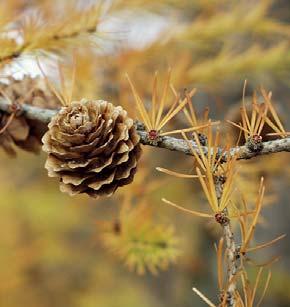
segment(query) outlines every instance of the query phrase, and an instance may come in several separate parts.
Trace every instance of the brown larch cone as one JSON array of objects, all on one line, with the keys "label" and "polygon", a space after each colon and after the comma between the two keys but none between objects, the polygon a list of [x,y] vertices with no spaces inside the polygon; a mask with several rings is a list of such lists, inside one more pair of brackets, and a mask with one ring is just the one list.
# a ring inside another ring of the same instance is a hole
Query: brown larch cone
[{"label": "brown larch cone", "polygon": [[91,101],[84,99],[78,102],[73,102],[68,106],[62,108],[58,114],[53,117],[49,125],[49,129],[43,138],[43,150],[48,153],[48,157],[45,166],[50,177],[58,177],[60,181],[60,190],[71,195],[85,193],[95,198],[105,195],[109,196],[113,194],[117,188],[123,186],[132,182],[141,152],[139,137],[137,133],[132,119],[127,116],[127,112],[120,106],[116,107],[112,104],[106,101],[101,100]]},{"label": "brown larch cone", "polygon": [[[46,84],[45,80],[39,77],[33,78],[29,76],[25,76],[22,80],[18,80],[11,77],[7,78],[7,83],[0,83],[0,88],[13,103],[21,105],[22,102],[30,105],[48,109],[55,109],[60,107],[60,103],[56,96],[49,89]],[[7,127],[0,135],[0,146],[10,155],[16,155],[13,144],[27,151],[38,153],[42,145],[41,140],[42,137],[47,130],[47,125],[39,121],[27,119],[23,117],[16,117],[16,115]],[[10,115],[0,112],[0,130],[6,125]]]},{"label": "brown larch cone", "polygon": [[10,118],[12,116],[0,111],[0,145],[7,154],[11,156],[15,156],[16,154],[14,147],[14,145],[18,143],[19,142],[25,142],[29,137],[29,127],[25,119],[21,117],[17,118],[18,117]]}]

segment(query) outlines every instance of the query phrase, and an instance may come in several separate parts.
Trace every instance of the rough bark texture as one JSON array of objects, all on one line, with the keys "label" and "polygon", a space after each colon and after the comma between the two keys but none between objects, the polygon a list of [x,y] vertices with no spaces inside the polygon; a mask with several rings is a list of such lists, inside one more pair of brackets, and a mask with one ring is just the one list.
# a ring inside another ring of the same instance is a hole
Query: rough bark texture
[{"label": "rough bark texture", "polygon": [[231,227],[231,225],[230,220],[227,224],[223,225],[223,232],[226,245],[227,268],[227,279],[228,285],[227,294],[226,292],[227,297],[226,301],[228,306],[231,307],[235,306],[235,296],[236,284],[234,280],[237,271],[236,254],[236,245]]},{"label": "rough bark texture", "polygon": [[[232,233],[231,221],[228,216],[228,211],[226,207],[222,212],[223,216],[223,221],[221,225],[223,229],[223,236],[225,241],[226,251],[227,279],[226,277],[228,287],[227,287],[226,293],[222,294],[227,296],[225,302],[228,307],[236,307],[235,293],[236,289],[235,277],[237,270],[237,268],[236,245],[233,232]],[[223,186],[221,181],[217,176],[215,186],[218,201],[219,203],[222,196]]]}]

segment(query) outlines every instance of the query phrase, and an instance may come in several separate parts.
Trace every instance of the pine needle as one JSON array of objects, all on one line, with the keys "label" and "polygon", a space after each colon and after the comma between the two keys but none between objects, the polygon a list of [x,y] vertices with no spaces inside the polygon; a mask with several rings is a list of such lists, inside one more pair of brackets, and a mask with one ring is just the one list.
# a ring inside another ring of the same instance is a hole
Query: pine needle
[{"label": "pine needle", "polygon": [[158,77],[158,73],[156,70],[154,77],[153,85],[152,96],[152,117],[151,115],[152,126],[155,127],[156,125],[155,118],[156,120],[156,107],[158,98],[157,95]]},{"label": "pine needle", "polygon": [[238,128],[243,131],[249,134],[250,134],[250,131],[244,127],[239,124],[237,124],[229,120],[226,120],[226,122],[227,122]]},{"label": "pine needle", "polygon": [[137,106],[137,108],[141,116],[141,117],[147,128],[147,130],[152,130],[153,128],[153,126],[147,111],[145,107],[143,102],[137,92],[128,74],[126,74],[126,77],[129,83],[135,99],[135,102]]},{"label": "pine needle", "polygon": [[252,293],[251,302],[250,300],[250,305],[253,306],[256,293],[258,286],[261,276],[261,275],[263,271],[263,267],[259,269],[255,282],[254,287]]},{"label": "pine needle", "polygon": [[[172,134],[191,132],[204,128],[208,127],[213,124],[211,123],[207,123],[209,124],[199,125],[201,126],[196,126],[189,128],[174,130],[168,132],[162,133],[159,135],[162,136],[171,135]],[[215,124],[219,124],[221,122],[215,122]]]},{"label": "pine needle", "polygon": [[284,235],[281,235],[274,239],[268,242],[261,244],[260,244],[254,247],[248,248],[247,247],[247,252],[250,252],[258,250],[272,245],[281,240],[285,237],[286,237],[286,234],[282,234]]},{"label": "pine needle", "polygon": [[158,131],[163,127],[160,122],[161,120],[161,116],[163,112],[165,103],[168,93],[168,89],[170,84],[171,74],[171,69],[169,69],[168,72],[166,80],[163,91],[159,107],[158,106],[157,118],[156,116],[155,126],[159,128],[155,129]]},{"label": "pine needle", "polygon": [[223,246],[224,240],[222,237],[219,241],[219,243],[217,249],[217,260],[218,278],[218,282],[219,290],[222,290],[223,288]]},{"label": "pine needle", "polygon": [[265,285],[263,289],[263,292],[260,299],[257,304],[257,307],[259,307],[261,304],[265,296],[267,289],[268,289],[272,274],[271,271],[269,271],[267,277],[267,279]]},{"label": "pine needle", "polygon": [[185,99],[181,104],[180,104],[169,114],[165,117],[164,118],[160,123],[158,121],[157,129],[155,130],[160,130],[174,117],[183,109],[187,102]]},{"label": "pine needle", "polygon": [[66,100],[63,96],[50,81],[48,78],[41,65],[38,56],[36,59],[38,67],[41,73],[45,80],[47,85],[51,91],[59,100],[63,106],[66,106]]},{"label": "pine needle", "polygon": [[263,183],[264,180],[262,176],[259,189],[259,193],[256,202],[256,209],[255,207],[256,212],[254,215],[253,220],[250,226],[246,236],[245,240],[241,249],[241,251],[246,252],[247,249],[254,232],[258,219],[262,206],[263,197],[264,197],[265,188],[263,184]]},{"label": "pine needle", "polygon": [[184,174],[177,172],[172,171],[164,168],[158,167],[156,167],[156,169],[157,171],[165,173],[169,175],[174,176],[178,178],[198,178],[198,175],[194,175]]},{"label": "pine needle", "polygon": [[285,132],[285,130],[283,126],[275,109],[273,106],[271,101],[269,97],[266,93],[266,92],[262,87],[261,92],[269,109],[275,121],[277,126],[278,126],[278,131],[279,129],[281,133],[284,132]]},{"label": "pine needle", "polygon": [[164,198],[162,198],[162,201],[167,204],[181,211],[192,214],[199,217],[208,218],[214,218],[212,217],[214,216],[209,214],[196,211],[187,209],[176,204]]},{"label": "pine needle", "polygon": [[208,306],[212,307],[216,307],[216,305],[215,305],[206,297],[196,288],[195,287],[191,289],[205,302]]},{"label": "pine needle", "polygon": [[271,257],[270,259],[262,263],[258,263],[254,261],[249,258],[246,259],[247,263],[248,263],[256,267],[265,267],[269,266],[278,261],[281,257],[278,255]]},{"label": "pine needle", "polygon": [[197,173],[199,177],[199,180],[202,186],[204,192],[212,209],[215,213],[219,212],[218,201],[217,203],[216,195],[215,191],[214,184],[208,184],[210,185],[209,189],[201,173],[199,168],[196,168]]},{"label": "pine needle", "polygon": [[[191,143],[188,139],[185,133],[183,132],[181,132],[182,135],[184,139],[189,147],[191,151],[191,152],[194,156],[201,168],[205,171],[206,169],[203,162],[199,156],[196,151],[193,147]],[[197,140],[195,140],[198,146],[198,149],[201,150],[200,153],[202,156],[203,150],[200,145],[198,138]],[[195,138],[195,133],[194,136]]]}]

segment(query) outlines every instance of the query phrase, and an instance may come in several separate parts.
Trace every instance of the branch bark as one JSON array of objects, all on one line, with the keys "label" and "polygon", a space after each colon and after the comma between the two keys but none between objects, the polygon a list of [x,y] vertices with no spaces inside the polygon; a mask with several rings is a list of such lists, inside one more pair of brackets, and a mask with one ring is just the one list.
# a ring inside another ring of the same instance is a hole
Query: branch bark
[{"label": "branch bark", "polygon": [[[250,159],[257,156],[261,155],[265,155],[273,153],[284,152],[290,152],[290,137],[286,137],[288,138],[273,140],[274,141],[263,142],[263,149],[258,152],[253,152],[249,150],[246,146],[240,146],[231,148],[230,150],[224,153],[226,159],[228,155],[232,156],[237,154],[238,159]],[[191,150],[186,141],[180,138],[165,136],[162,139],[157,145],[151,144],[147,138],[147,134],[143,127],[142,123],[138,122],[137,121],[136,125],[138,133],[140,136],[142,144],[166,149],[183,153],[187,155],[192,155]],[[22,104],[21,109],[22,115],[28,119],[38,120],[44,123],[48,124],[53,116],[59,111],[57,110],[52,110],[36,107],[26,104]],[[11,105],[6,99],[0,98],[0,110],[10,113],[12,112]],[[198,149],[194,141],[190,141],[193,148],[198,152]],[[205,145],[202,149],[206,154],[208,150]],[[222,149],[219,150],[222,152]]]},{"label": "branch bark", "polygon": [[[223,216],[223,221],[220,223],[223,229],[223,235],[226,245],[226,251],[227,281],[227,288],[223,294],[226,295],[226,299],[222,297],[221,301],[226,301],[226,306],[231,307],[236,307],[236,302],[235,295],[236,287],[235,276],[237,272],[236,244],[232,230],[231,221],[228,215],[228,211],[226,207],[222,212]],[[222,196],[223,188],[223,184],[219,177],[216,177],[215,186],[218,201],[219,203]]]},{"label": "branch bark", "polygon": [[[227,269],[227,278],[228,286],[226,296],[227,294],[226,303],[227,301],[227,306],[232,307],[236,306],[235,305],[235,295],[236,287],[235,276],[237,272],[236,250],[236,245],[233,232],[232,233],[232,229],[231,224],[230,219],[227,224],[223,225],[223,233],[226,244]],[[225,213],[227,216],[227,209]]]}]

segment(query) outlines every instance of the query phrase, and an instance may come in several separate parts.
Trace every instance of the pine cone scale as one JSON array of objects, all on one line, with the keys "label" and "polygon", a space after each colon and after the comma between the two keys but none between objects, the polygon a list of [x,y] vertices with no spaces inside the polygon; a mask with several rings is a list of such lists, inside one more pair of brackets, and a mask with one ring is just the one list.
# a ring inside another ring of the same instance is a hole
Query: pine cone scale
[{"label": "pine cone scale", "polygon": [[72,146],[70,145],[75,144],[77,145],[81,144],[85,141],[86,137],[85,135],[76,133],[74,134],[70,134],[59,131],[57,126],[53,126],[51,129],[51,138],[56,141],[58,142],[62,141],[63,143],[61,144],[68,144],[68,146]]},{"label": "pine cone scale", "polygon": [[21,118],[15,118],[7,128],[7,131],[12,137],[14,139],[17,141],[22,141],[26,140],[29,134],[29,127],[25,119],[20,117]]},{"label": "pine cone scale", "polygon": [[[57,109],[59,106],[59,101],[55,95],[48,89],[44,80],[40,78],[32,78],[29,76],[25,76],[22,80],[18,80],[11,77],[6,78],[7,83],[0,83],[0,88],[11,101],[16,104],[25,103],[34,106],[50,109]],[[47,125],[39,121],[26,119],[20,115],[13,118],[11,122],[3,133],[5,141],[1,141],[1,146],[9,155],[14,156],[16,155],[15,146],[27,151],[38,153],[41,145],[41,139],[47,129]],[[0,115],[1,127],[4,127],[8,120],[9,116],[1,112]],[[9,141],[11,145],[7,145]]]}]

